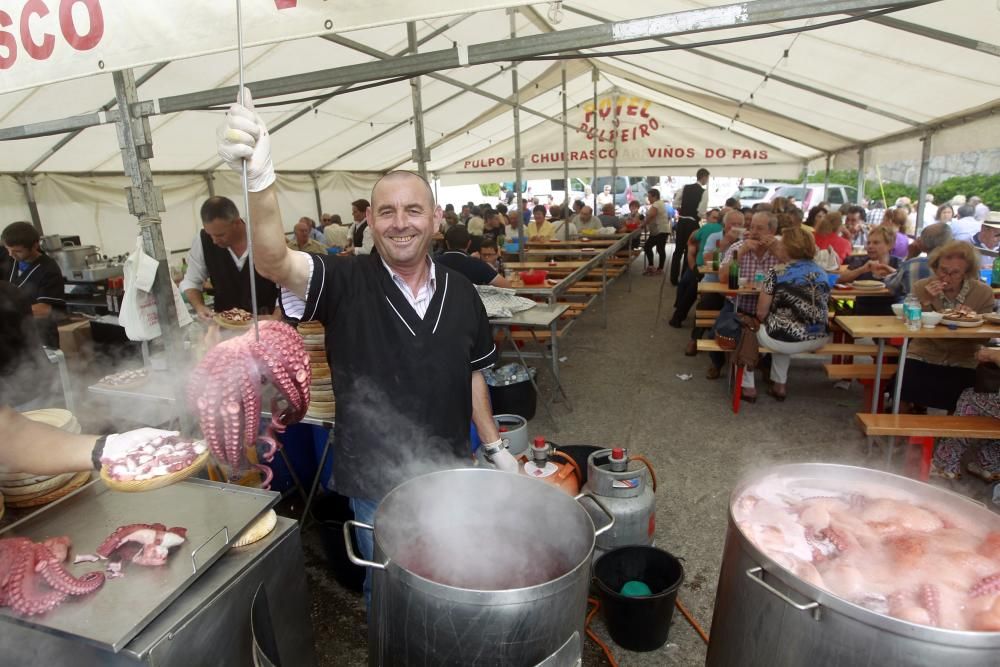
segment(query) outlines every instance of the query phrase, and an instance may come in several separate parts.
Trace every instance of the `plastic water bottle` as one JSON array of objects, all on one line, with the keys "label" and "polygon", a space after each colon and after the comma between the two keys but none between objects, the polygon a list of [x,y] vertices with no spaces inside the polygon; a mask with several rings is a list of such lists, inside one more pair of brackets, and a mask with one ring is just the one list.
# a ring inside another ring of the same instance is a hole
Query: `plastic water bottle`
[{"label": "plastic water bottle", "polygon": [[907,329],[911,331],[918,331],[921,327],[921,322],[922,308],[919,299],[911,292],[904,301],[904,319]]}]

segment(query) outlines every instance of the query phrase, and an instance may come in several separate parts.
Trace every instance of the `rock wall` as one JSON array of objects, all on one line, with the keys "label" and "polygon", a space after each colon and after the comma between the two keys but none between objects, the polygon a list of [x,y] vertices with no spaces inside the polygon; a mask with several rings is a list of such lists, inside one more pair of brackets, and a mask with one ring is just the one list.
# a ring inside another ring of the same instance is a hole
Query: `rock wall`
[{"label": "rock wall", "polygon": [[[934,185],[951,177],[977,174],[989,174],[1000,173],[1000,149],[984,150],[931,157],[928,172],[928,185]],[[919,178],[919,160],[893,162],[879,165],[879,171],[883,180],[897,182],[917,187]],[[875,178],[874,170],[870,170],[869,178]]]}]

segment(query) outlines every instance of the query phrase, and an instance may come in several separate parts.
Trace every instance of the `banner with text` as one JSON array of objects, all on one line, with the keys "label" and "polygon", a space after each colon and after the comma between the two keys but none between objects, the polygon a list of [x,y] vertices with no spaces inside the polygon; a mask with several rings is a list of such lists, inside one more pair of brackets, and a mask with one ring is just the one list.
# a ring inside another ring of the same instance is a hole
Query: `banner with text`
[{"label": "banner with text", "polygon": [[[237,48],[236,0],[0,0],[0,93],[95,74]],[[252,46],[329,33],[348,31],[403,22],[529,4],[528,0],[423,0],[417,3],[406,0],[242,0],[245,45]]]},{"label": "banner with text", "polygon": [[[564,157],[562,128],[555,123],[544,122],[529,129],[520,136],[524,173],[557,174],[562,168],[565,160],[575,174],[592,172],[596,153],[598,169],[606,173],[615,163],[621,175],[665,174],[680,166],[693,172],[699,167],[776,167],[768,172],[785,171],[792,175],[799,173],[805,160],[638,96],[622,93],[599,96],[596,111],[591,100],[568,111],[568,119],[572,127],[569,134],[569,151]],[[512,174],[515,166],[512,139],[500,143],[438,171],[439,174],[460,174],[505,175]],[[750,174],[755,169],[749,168],[742,173]],[[448,178],[449,183],[463,179]],[[598,145],[594,149],[595,132]]]}]

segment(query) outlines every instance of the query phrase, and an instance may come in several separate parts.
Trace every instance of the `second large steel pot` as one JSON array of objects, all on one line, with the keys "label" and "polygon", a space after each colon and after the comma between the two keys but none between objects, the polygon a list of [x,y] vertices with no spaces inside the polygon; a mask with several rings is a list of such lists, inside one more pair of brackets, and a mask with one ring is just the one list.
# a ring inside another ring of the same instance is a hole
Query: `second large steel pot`
[{"label": "second large steel pot", "polygon": [[925,667],[982,667],[1000,664],[1000,632],[978,632],[956,631],[914,624],[858,606],[800,579],[759,550],[735,524],[733,506],[746,490],[771,475],[792,479],[818,480],[824,488],[837,488],[847,493],[858,484],[908,492],[926,502],[1000,530],[1000,518],[978,503],[954,493],[896,475],[870,469],[830,464],[798,464],[781,466],[745,478],[733,492],[730,501],[728,532],[717,591],[707,663],[708,667],[801,667],[836,667],[856,665],[883,665]]},{"label": "second large steel pot", "polygon": [[614,525],[612,517],[597,531],[588,513],[576,500],[550,485],[524,476],[483,469],[459,469],[433,473],[409,480],[389,493],[378,506],[373,527],[351,522],[356,527],[374,531],[374,562],[365,561],[349,552],[352,562],[372,568],[373,590],[369,632],[369,664],[374,665],[427,665],[496,666],[577,665],[580,658],[595,537]]}]

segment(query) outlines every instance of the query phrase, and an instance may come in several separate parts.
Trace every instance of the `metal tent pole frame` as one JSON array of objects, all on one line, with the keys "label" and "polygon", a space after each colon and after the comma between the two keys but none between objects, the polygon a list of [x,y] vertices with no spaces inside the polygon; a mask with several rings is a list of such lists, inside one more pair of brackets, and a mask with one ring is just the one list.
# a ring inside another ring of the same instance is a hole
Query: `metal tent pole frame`
[{"label": "metal tent pole frame", "polygon": [[35,184],[31,175],[27,174],[17,178],[24,191],[25,196],[31,219],[32,224],[40,235],[44,233],[34,193],[34,186]]},{"label": "metal tent pole frame", "polygon": [[919,234],[924,226],[924,219],[925,199],[927,194],[928,184],[928,173],[931,156],[932,140],[933,134],[929,133],[921,139],[922,145],[919,175],[918,186],[918,195],[915,204],[916,213],[915,228],[916,234]]},{"label": "metal tent pole frame", "polygon": [[[462,66],[515,61],[547,54],[617,45],[681,34],[695,34],[712,30],[767,24],[908,4],[902,0],[753,0],[720,7],[715,6],[641,18],[617,21],[512,39],[505,39],[468,46],[468,60],[460,60],[458,50],[453,48],[251,82],[250,86],[257,99],[402,76],[406,77],[458,68]],[[58,120],[0,129],[0,140],[45,136],[102,124],[105,120],[99,111]],[[160,98],[155,105],[161,114],[230,104],[239,91],[235,85]]]},{"label": "metal tent pole frame", "polygon": [[[108,113],[114,113],[125,175],[130,178],[132,185],[126,189],[129,212],[138,218],[144,252],[158,262],[153,289],[161,332],[167,355],[168,367],[173,374],[181,373],[184,361],[178,316],[175,306],[172,283],[159,215],[165,208],[161,189],[154,185],[149,160],[153,157],[151,132],[147,113],[148,107],[138,102],[135,77],[132,68],[113,72],[117,109]],[[190,427],[188,413],[183,407],[187,400],[178,384],[175,404],[182,429]]]},{"label": "metal tent pole frame", "polygon": [[[524,222],[524,200],[522,190],[522,165],[519,112],[520,108],[520,99],[517,68],[516,62],[512,64],[510,69],[511,73],[512,89],[514,101],[513,112],[515,185],[519,234],[518,238],[519,260],[524,263],[526,257]],[[518,13],[516,8],[508,9],[510,33],[511,40],[516,39],[516,18]]]},{"label": "metal tent pole frame", "polygon": [[824,198],[828,197],[829,188],[830,182],[830,176],[831,160],[832,156],[829,152],[826,154],[825,163],[824,190]]},{"label": "metal tent pole frame", "polygon": [[[600,73],[595,67],[592,71],[593,93],[593,107],[592,126],[593,140],[592,144],[593,156],[593,178],[591,187],[592,193],[592,208],[596,213],[597,203],[598,154],[598,119],[599,115],[598,104],[598,85]],[[614,193],[614,184],[612,184],[612,193]]]},{"label": "metal tent pole frame", "polygon": [[571,190],[569,174],[568,155],[568,112],[567,89],[567,78],[566,63],[563,63],[561,71],[562,128],[563,148],[563,171],[564,187],[563,214],[564,219],[563,230],[563,234],[564,240],[568,240],[569,236],[570,202],[571,198],[570,194]]},{"label": "metal tent pole frame", "polygon": [[318,177],[314,172],[310,176],[311,180],[312,180],[317,212],[317,221],[322,222],[323,210],[321,194],[318,181]]},{"label": "metal tent pole frame", "polygon": [[[610,115],[612,119],[612,132],[614,136],[612,143],[612,158],[611,175],[613,204],[615,201],[615,193],[617,185],[618,169],[617,157],[618,145],[618,138],[621,131],[620,119],[615,115],[615,111],[618,107],[618,97],[621,93],[616,87],[612,92],[612,111]],[[594,214],[597,215],[603,212],[595,209]],[[615,216],[618,212],[616,203],[615,205]]]},{"label": "metal tent pole frame", "polygon": [[864,205],[865,193],[865,155],[866,147],[862,146],[858,148],[858,164],[857,187],[857,205],[862,206]]},{"label": "metal tent pole frame", "polygon": [[[413,158],[416,163],[419,175],[426,181],[427,177],[427,157],[426,153],[420,77],[415,76],[409,79],[414,118],[413,116],[415,148],[413,152]],[[416,22],[407,22],[407,35],[409,52],[415,55],[418,51],[418,44]]]}]

